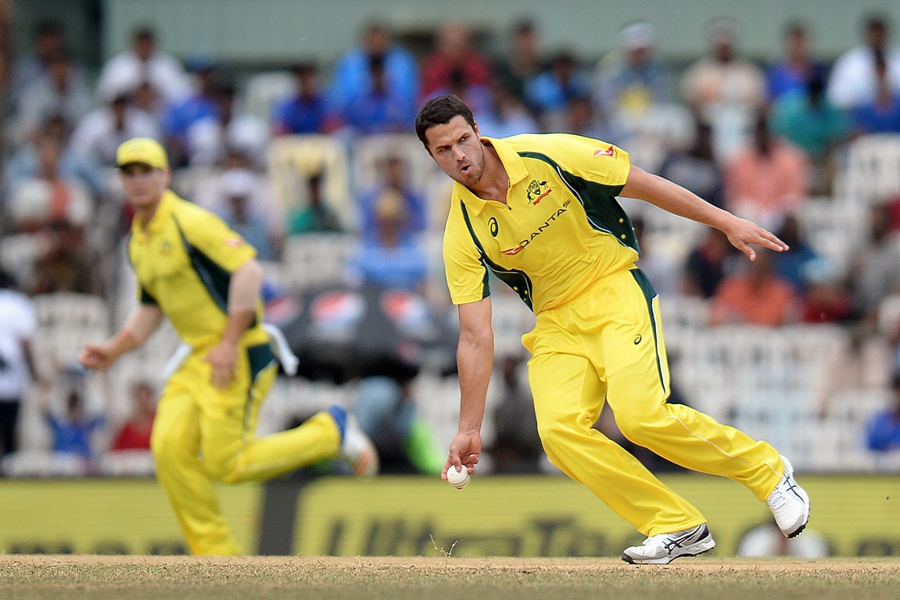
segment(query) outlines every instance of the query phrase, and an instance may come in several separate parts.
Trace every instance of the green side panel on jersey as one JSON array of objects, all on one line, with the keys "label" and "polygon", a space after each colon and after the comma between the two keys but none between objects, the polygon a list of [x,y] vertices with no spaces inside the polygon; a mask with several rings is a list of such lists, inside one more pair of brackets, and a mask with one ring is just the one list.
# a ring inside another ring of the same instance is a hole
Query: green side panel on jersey
[{"label": "green side panel on jersey", "polygon": [[175,222],[192,265],[199,278],[215,303],[224,313],[228,313],[228,294],[230,283],[231,273],[219,265],[190,243],[176,218]]},{"label": "green side panel on jersey", "polygon": [[530,279],[523,271],[503,267],[492,261],[487,255],[472,226],[465,204],[460,200],[461,209],[469,232],[480,254],[482,263],[486,266],[483,284],[483,298],[489,296],[488,276],[487,267],[491,270],[497,278],[515,291],[533,312],[532,291],[532,284]]}]

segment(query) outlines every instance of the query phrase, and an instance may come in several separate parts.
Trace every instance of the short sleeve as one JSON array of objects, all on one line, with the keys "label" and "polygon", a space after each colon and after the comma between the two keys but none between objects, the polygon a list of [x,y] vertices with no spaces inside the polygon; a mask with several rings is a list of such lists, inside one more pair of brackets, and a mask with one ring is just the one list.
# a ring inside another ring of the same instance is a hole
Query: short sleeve
[{"label": "short sleeve", "polygon": [[192,214],[187,214],[184,219],[179,215],[178,219],[181,232],[189,246],[201,253],[228,272],[233,272],[256,256],[256,249],[244,240],[240,235],[232,230],[221,218],[203,209],[195,208]]},{"label": "short sleeve", "polygon": [[457,305],[480,301],[489,295],[488,270],[474,241],[465,224],[459,208],[454,206],[448,219],[444,237],[443,252],[447,282],[452,302]]},{"label": "short sleeve", "polygon": [[158,305],[157,300],[138,282],[136,286],[136,299],[140,304],[151,305]]},{"label": "short sleeve", "polygon": [[[136,301],[141,304],[152,305],[158,305],[156,298],[142,285],[135,272],[134,282],[135,284],[134,296]],[[135,262],[134,257],[132,253],[133,251],[132,241],[130,239],[128,247],[128,257],[133,269]]]},{"label": "short sleeve", "polygon": [[617,195],[626,182],[631,166],[628,153],[622,149],[610,143],[594,139],[572,135],[565,135],[565,143],[561,145],[560,163],[563,169],[585,179],[609,188]]}]

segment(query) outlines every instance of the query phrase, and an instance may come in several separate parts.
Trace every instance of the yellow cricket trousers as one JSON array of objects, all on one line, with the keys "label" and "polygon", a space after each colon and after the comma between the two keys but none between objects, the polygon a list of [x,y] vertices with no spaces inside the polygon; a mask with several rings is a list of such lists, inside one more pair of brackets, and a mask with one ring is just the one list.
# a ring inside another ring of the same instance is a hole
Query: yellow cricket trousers
[{"label": "yellow cricket trousers", "polygon": [[334,419],[326,413],[319,413],[297,428],[260,438],[255,437],[259,409],[277,374],[277,363],[268,345],[245,346],[241,345],[234,379],[228,390],[217,390],[210,382],[211,367],[204,359],[207,349],[195,350],[168,381],[159,401],[151,439],[157,478],[169,498],[193,555],[235,555],[241,552],[221,514],[214,488],[214,481],[233,483],[268,479],[322,459],[337,456],[341,434]]},{"label": "yellow cricket trousers", "polygon": [[538,313],[535,328],[522,339],[532,355],[528,370],[541,440],[551,462],[576,481],[581,482],[613,510],[647,537],[682,530],[706,522],[698,510],[652,475],[636,458],[592,427],[607,400],[625,437],[670,461],[696,471],[728,477],[746,486],[759,500],[765,500],[781,479],[783,464],[777,451],[768,443],[753,440],[745,434],[687,406],[668,404],[669,376],[656,294],[645,275],[638,268],[612,274],[599,280],[577,298],[561,306]]}]

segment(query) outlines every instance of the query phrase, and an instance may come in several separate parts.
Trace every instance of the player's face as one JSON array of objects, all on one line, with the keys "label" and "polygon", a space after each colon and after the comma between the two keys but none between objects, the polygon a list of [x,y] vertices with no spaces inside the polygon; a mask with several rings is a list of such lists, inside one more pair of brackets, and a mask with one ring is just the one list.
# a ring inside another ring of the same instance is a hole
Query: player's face
[{"label": "player's face", "polygon": [[126,198],[134,209],[139,211],[153,208],[160,200],[169,183],[170,176],[167,170],[155,168],[139,163],[133,163],[120,168],[120,177],[124,190]]},{"label": "player's face", "polygon": [[476,185],[481,179],[485,170],[484,147],[480,140],[480,135],[477,125],[473,128],[462,116],[456,116],[447,123],[431,127],[425,132],[429,153],[444,173],[456,181],[468,187]]}]

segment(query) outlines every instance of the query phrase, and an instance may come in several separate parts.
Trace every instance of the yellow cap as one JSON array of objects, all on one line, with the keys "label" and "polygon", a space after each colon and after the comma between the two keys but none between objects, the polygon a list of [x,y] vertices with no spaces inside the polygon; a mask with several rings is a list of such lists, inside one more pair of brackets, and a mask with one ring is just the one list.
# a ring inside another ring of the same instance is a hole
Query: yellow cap
[{"label": "yellow cap", "polygon": [[162,146],[156,141],[150,138],[133,138],[124,142],[118,147],[116,161],[116,166],[120,168],[126,165],[136,163],[144,164],[154,168],[164,169],[168,169],[169,165],[166,153]]}]

